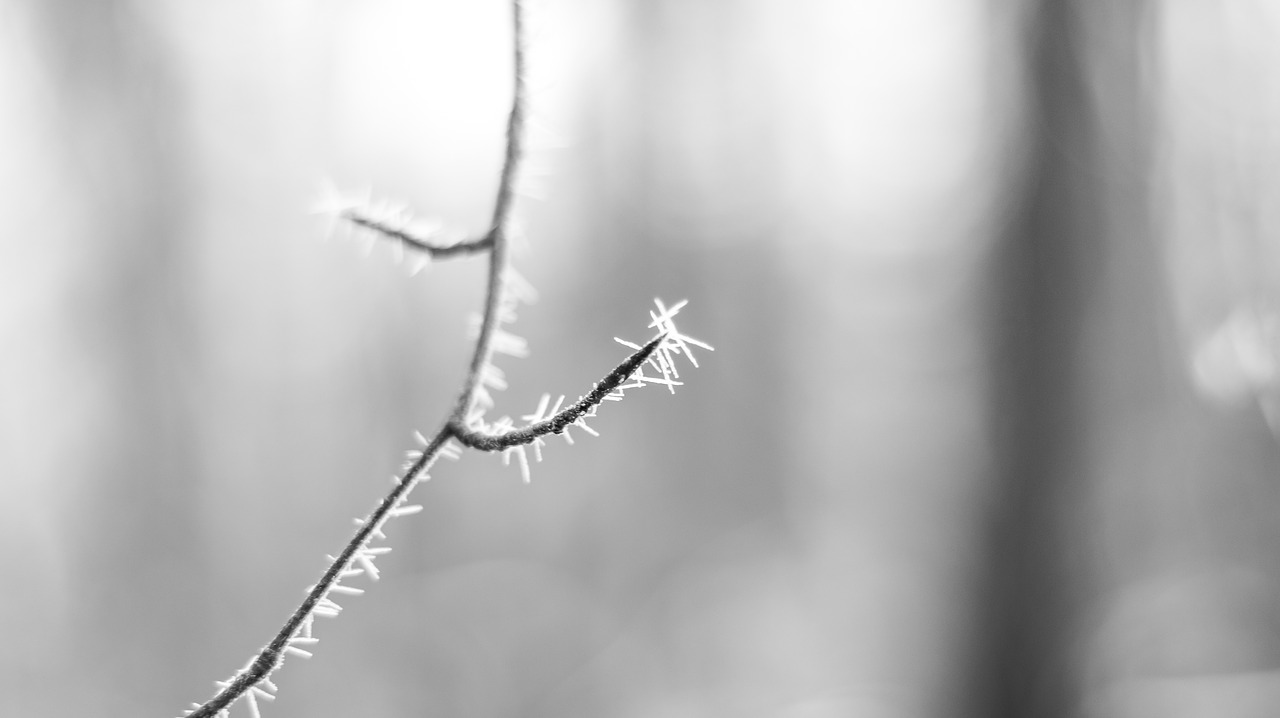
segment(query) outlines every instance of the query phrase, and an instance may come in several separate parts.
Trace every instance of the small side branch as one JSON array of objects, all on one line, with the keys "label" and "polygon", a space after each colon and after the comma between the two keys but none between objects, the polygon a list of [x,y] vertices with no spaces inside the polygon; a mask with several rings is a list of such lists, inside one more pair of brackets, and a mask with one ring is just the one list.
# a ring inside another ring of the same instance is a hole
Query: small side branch
[{"label": "small side branch", "polygon": [[340,217],[359,227],[371,230],[391,240],[400,242],[407,248],[425,253],[432,259],[438,259],[482,253],[493,245],[494,240],[492,231],[481,237],[449,244],[437,244],[416,236],[405,229],[360,213],[352,208],[341,212]]}]

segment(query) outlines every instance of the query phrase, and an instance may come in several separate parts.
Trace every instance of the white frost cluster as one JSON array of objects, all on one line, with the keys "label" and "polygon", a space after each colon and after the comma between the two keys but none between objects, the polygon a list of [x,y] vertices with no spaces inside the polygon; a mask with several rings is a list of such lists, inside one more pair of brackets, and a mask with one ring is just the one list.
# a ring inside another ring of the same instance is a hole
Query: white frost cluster
[{"label": "white frost cluster", "polygon": [[[660,299],[655,298],[656,311],[650,310],[651,323],[647,325],[665,336],[655,352],[649,357],[648,364],[662,375],[661,378],[643,375],[643,366],[631,377],[642,384],[658,384],[667,386],[670,392],[674,393],[675,387],[684,384],[679,380],[679,373],[673,357],[684,356],[696,369],[699,365],[691,350],[690,345],[711,351],[715,351],[712,346],[679,332],[674,323],[674,317],[682,308],[688,304],[688,300],[682,300],[668,309]],[[615,341],[634,350],[639,350],[641,346],[615,336]]]}]

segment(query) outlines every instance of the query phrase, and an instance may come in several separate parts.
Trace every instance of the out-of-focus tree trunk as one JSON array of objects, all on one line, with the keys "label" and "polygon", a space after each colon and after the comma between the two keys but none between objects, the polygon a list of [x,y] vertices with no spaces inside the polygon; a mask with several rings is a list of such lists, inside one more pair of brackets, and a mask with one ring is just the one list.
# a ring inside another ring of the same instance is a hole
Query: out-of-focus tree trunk
[{"label": "out-of-focus tree trunk", "polygon": [[1011,223],[991,265],[996,302],[993,318],[993,386],[996,474],[979,589],[966,715],[992,717],[1076,715],[1082,698],[1081,639],[1099,576],[1091,507],[1100,451],[1113,435],[1135,438],[1145,431],[1141,419],[1167,402],[1169,388],[1160,353],[1160,259],[1147,225],[1145,108],[1139,74],[1147,27],[1143,2],[1097,5],[1059,0],[1046,0],[1035,7],[1025,28],[1028,76],[1024,169],[1010,188],[1015,194]]},{"label": "out-of-focus tree trunk", "polygon": [[52,215],[76,225],[63,265],[75,282],[63,320],[70,354],[85,362],[92,384],[65,407],[86,421],[81,434],[59,437],[66,451],[56,480],[67,482],[58,500],[65,508],[61,530],[75,538],[72,631],[94,639],[66,670],[73,672],[84,704],[104,713],[134,713],[143,705],[179,705],[184,688],[154,677],[172,675],[175,666],[194,659],[206,622],[195,620],[205,609],[199,590],[204,568],[178,558],[199,552],[182,542],[196,542],[200,465],[192,453],[196,407],[187,392],[197,365],[182,228],[187,197],[182,174],[181,103],[170,58],[152,17],[130,2],[31,2],[53,91],[50,119],[62,140],[46,158],[59,174],[57,192],[44,198]]}]

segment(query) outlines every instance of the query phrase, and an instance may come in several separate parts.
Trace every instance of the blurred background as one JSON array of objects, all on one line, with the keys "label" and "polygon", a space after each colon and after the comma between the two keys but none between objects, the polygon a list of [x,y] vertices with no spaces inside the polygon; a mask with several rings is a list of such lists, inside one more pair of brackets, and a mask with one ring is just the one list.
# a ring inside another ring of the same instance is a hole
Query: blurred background
[{"label": "blurred background", "polygon": [[[529,241],[514,263],[542,293],[517,324],[534,354],[501,362],[511,382],[494,415],[529,413],[542,393],[578,395],[626,354],[611,338],[645,339],[651,298],[690,299],[681,328],[717,347],[675,397],[653,388],[601,411],[598,439],[551,444],[528,486],[496,457],[470,453],[415,492],[424,513],[394,522],[382,580],[318,630],[316,657],[287,663],[266,716],[983,717],[1280,715],[1280,243],[1280,6],[1263,0],[1156,2],[936,0],[530,0],[533,145],[518,214]],[[326,184],[400,201],[460,232],[482,231],[492,207],[511,87],[509,9],[503,0],[2,1],[0,29],[0,716],[173,716],[243,664],[275,632],[387,486],[416,430],[432,431],[451,406],[468,358],[467,318],[482,302],[484,260],[453,260],[411,278],[389,248],[307,214]]]}]

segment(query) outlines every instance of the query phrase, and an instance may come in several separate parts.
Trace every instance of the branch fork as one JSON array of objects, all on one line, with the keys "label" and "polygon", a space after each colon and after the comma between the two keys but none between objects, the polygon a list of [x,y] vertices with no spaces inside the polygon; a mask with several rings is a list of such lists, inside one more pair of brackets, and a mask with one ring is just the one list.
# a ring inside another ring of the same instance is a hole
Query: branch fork
[{"label": "branch fork", "polygon": [[522,416],[523,426],[506,416],[489,423],[484,414],[496,404],[491,392],[507,388],[504,374],[492,361],[496,353],[520,358],[529,354],[526,341],[502,327],[515,321],[518,305],[536,300],[535,290],[508,265],[508,244],[517,172],[523,153],[526,87],[522,0],[513,0],[515,85],[507,129],[506,150],[490,229],[478,237],[450,243],[433,242],[433,235],[410,232],[411,213],[389,204],[366,210],[344,204],[336,208],[336,216],[393,244],[399,260],[406,254],[415,255],[414,274],[433,260],[487,253],[489,268],[484,309],[475,326],[475,348],[454,408],[432,437],[414,432],[419,447],[409,450],[400,474],[391,477],[392,487],[368,516],[353,519],[357,531],[337,555],[328,555],[324,572],[271,641],[228,679],[215,682],[217,693],[203,704],[195,703],[182,715],[191,718],[230,718],[231,705],[242,702],[253,718],[260,718],[260,701],[273,701],[279,690],[271,678],[287,657],[310,658],[318,641],[313,631],[316,618],[335,618],[344,610],[337,600],[362,595],[365,589],[343,583],[360,577],[376,582],[381,575],[377,560],[392,549],[374,542],[385,541],[387,522],[421,512],[423,508],[406,500],[439,458],[457,460],[465,448],[501,453],[508,464],[514,453],[526,483],[531,477],[526,449],[532,447],[536,460],[541,461],[546,437],[555,433],[571,444],[570,427],[598,437],[597,432],[587,424],[604,402],[622,400],[626,391],[654,384],[673,390],[682,384],[675,358],[683,357],[697,367],[691,347],[708,350],[713,347],[680,332],[673,319],[686,304],[685,300],[669,307],[656,299],[649,326],[657,333],[643,345],[616,338],[631,353],[583,395],[566,406],[563,395],[553,405],[545,394],[532,414]]}]

